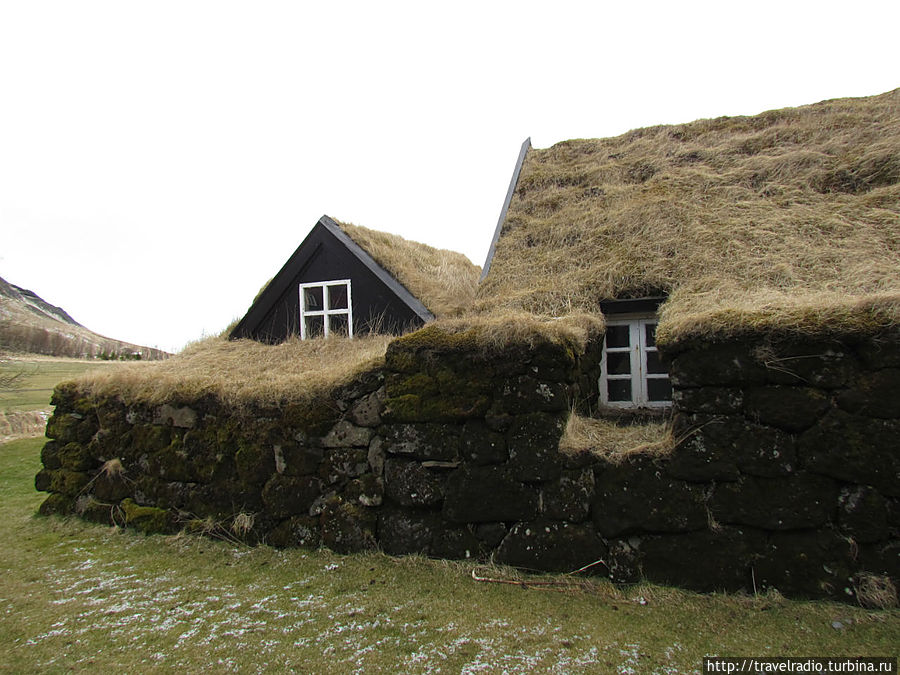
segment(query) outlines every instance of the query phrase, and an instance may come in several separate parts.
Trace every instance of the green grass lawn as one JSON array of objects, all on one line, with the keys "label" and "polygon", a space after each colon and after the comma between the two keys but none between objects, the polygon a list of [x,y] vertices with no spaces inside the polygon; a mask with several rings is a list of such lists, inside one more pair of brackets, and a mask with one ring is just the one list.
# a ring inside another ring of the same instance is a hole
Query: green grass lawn
[{"label": "green grass lawn", "polygon": [[[42,440],[31,438],[0,445],[0,672],[96,672],[281,672],[292,669],[304,673],[437,672],[674,673],[699,672],[703,655],[896,655],[900,637],[900,611],[870,611],[835,603],[787,601],[779,597],[706,596],[655,586],[616,588],[603,581],[561,591],[473,581],[473,564],[444,562],[412,557],[398,559],[379,554],[342,556],[326,551],[252,549],[194,536],[147,536],[70,519],[34,516],[43,496],[32,489]],[[494,577],[512,574],[496,567],[486,572]]]},{"label": "green grass lawn", "polygon": [[0,375],[22,372],[23,376],[18,380],[14,389],[7,391],[0,390],[0,411],[22,411],[50,409],[49,400],[55,386],[60,382],[69,380],[91,369],[115,367],[117,363],[112,362],[41,358],[33,359],[11,360],[0,364]]}]

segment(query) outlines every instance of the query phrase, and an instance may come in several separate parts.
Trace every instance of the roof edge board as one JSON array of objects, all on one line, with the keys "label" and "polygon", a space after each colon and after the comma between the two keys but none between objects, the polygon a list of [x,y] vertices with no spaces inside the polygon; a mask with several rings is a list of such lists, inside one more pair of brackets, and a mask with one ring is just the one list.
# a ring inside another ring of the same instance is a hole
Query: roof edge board
[{"label": "roof edge board", "polygon": [[301,242],[275,275],[259,293],[244,315],[229,334],[229,339],[235,339],[238,333],[251,331],[262,319],[265,313],[262,307],[269,307],[286,289],[292,277],[291,272],[298,267],[302,266],[301,259],[308,257],[309,253],[305,249],[308,242],[313,239],[317,226],[313,226]]},{"label": "roof edge board", "polygon": [[433,313],[401,283],[373,259],[371,255],[350,238],[331,217],[324,215],[317,221],[342,243],[381,281],[389,288],[420,318],[426,323],[435,319]]},{"label": "roof edge board", "polygon": [[524,161],[528,151],[531,147],[531,138],[528,136],[522,144],[520,150],[514,169],[508,189],[494,233],[492,239],[479,282],[483,281],[486,277],[489,271],[495,252],[496,245],[499,239],[503,224],[506,218],[519,178]]}]

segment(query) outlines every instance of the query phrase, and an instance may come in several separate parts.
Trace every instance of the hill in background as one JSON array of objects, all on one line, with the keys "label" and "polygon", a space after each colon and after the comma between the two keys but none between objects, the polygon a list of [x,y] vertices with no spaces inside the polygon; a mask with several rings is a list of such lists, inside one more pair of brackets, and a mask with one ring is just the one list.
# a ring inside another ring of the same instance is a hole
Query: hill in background
[{"label": "hill in background", "polygon": [[165,358],[168,354],[161,350],[129,343],[105,337],[91,331],[77,322],[64,310],[47,302],[33,292],[19,287],[0,278],[0,349],[11,351],[64,357],[124,360],[149,360]]}]

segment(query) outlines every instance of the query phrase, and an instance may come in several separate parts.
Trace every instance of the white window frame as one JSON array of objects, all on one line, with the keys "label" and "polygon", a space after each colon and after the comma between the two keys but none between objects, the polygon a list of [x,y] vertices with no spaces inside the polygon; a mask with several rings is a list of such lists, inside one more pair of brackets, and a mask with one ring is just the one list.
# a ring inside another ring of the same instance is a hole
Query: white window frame
[{"label": "white window frame", "polygon": [[[647,346],[646,341],[646,325],[658,325],[658,318],[654,315],[639,314],[641,315],[621,315],[615,319],[606,322],[607,326],[629,326],[629,347],[607,347],[605,337],[604,339],[601,363],[601,374],[598,384],[600,392],[600,401],[604,406],[616,408],[663,408],[672,406],[672,401],[651,401],[648,397],[648,379],[669,379],[668,373],[647,373],[647,354],[658,351],[656,346]],[[630,352],[630,374],[607,374],[607,354]],[[607,383],[611,380],[629,380],[631,384],[631,401],[610,401]]]},{"label": "white window frame", "polygon": [[[353,338],[353,328],[351,279],[344,279],[319,282],[303,283],[299,284],[300,315],[300,323],[301,339],[308,339],[307,318],[323,316],[324,332],[324,337],[328,337],[330,333],[330,324],[332,316],[347,316],[349,338]],[[305,291],[311,288],[322,288],[323,308],[320,310],[307,310],[306,305],[306,296]],[[331,309],[330,304],[330,289],[339,286],[346,287],[347,304],[346,308]]]}]

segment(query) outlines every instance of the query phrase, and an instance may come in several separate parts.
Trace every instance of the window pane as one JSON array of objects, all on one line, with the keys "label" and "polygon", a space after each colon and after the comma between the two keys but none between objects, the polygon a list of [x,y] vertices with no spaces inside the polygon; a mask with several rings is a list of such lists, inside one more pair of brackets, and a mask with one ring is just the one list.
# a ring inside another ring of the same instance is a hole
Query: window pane
[{"label": "window pane", "polygon": [[303,293],[304,297],[304,309],[307,311],[321,311],[323,308],[323,287],[319,286],[305,288]]},{"label": "window pane", "polygon": [[324,335],[324,316],[308,316],[304,318],[306,325],[306,338],[316,338]]},{"label": "window pane", "polygon": [[607,375],[627,374],[631,374],[631,359],[630,352],[607,352]]},{"label": "window pane", "polygon": [[653,347],[656,345],[655,340],[655,335],[657,324],[653,323],[653,324],[644,324],[645,332],[645,347]]},{"label": "window pane", "polygon": [[344,315],[329,315],[329,335],[337,337],[347,337],[349,334],[349,317],[345,313]]},{"label": "window pane", "polygon": [[630,327],[627,325],[619,325],[617,326],[608,326],[606,332],[606,347],[626,347],[630,346]]},{"label": "window pane", "polygon": [[329,300],[329,305],[328,309],[348,309],[347,299],[348,297],[347,290],[347,286],[342,284],[343,285],[329,286],[328,288]]},{"label": "window pane", "polygon": [[649,378],[647,382],[648,400],[653,401],[670,401],[672,398],[672,389],[671,384],[668,378]]},{"label": "window pane", "polygon": [[658,352],[654,351],[647,351],[646,356],[647,372],[651,374],[667,374],[668,372],[666,366],[662,363]]},{"label": "window pane", "polygon": [[631,390],[631,379],[625,379],[623,380],[607,380],[608,401],[632,401]]}]

